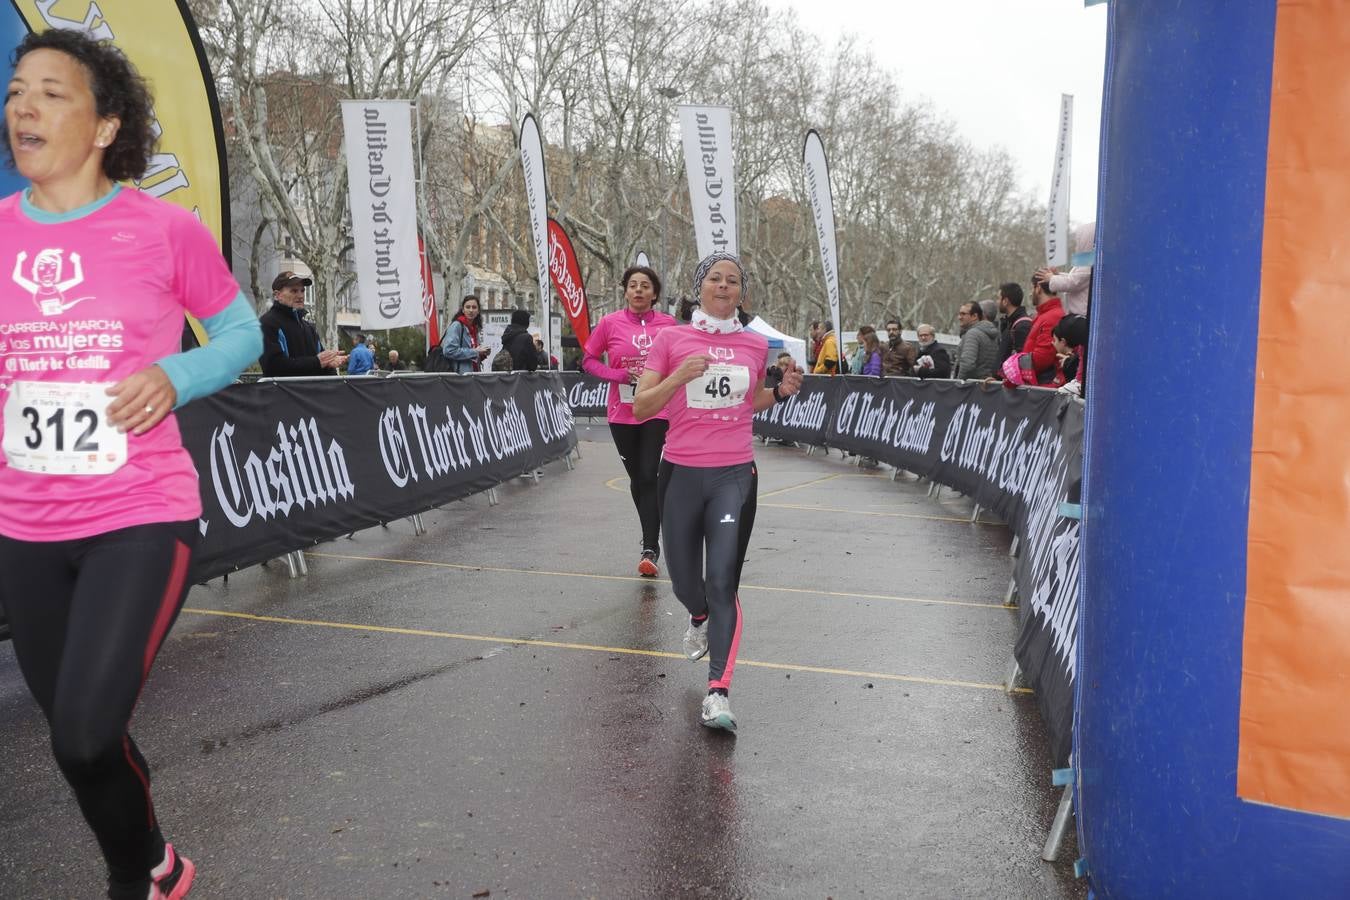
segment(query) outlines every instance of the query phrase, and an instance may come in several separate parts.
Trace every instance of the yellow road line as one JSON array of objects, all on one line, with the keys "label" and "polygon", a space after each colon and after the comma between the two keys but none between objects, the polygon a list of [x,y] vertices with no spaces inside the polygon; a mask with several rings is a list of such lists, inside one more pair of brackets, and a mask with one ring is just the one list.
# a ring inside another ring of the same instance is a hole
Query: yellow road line
[{"label": "yellow road line", "polygon": [[[760,507],[832,513],[853,514],[932,521],[963,523],[969,523],[969,516],[944,516],[907,513],[875,512],[829,507],[771,503],[758,503]],[[833,479],[847,477],[873,478],[879,476],[859,475],[842,473],[824,477],[813,481],[757,495],[761,499]],[[627,493],[627,476],[610,479],[604,483],[606,487],[617,492]],[[980,525],[1001,526],[1003,523],[978,519],[974,524]]]},{"label": "yellow road line", "polygon": [[[758,504],[762,507],[786,509],[805,511],[840,513],[852,515],[857,515],[953,522],[967,524],[971,523],[968,516],[945,516],[861,510],[829,507],[773,503],[775,504]],[[1004,523],[984,520],[977,520],[972,524],[996,526],[1000,526]]]},{"label": "yellow road line", "polygon": [[[464,571],[476,571],[551,577],[577,578],[650,584],[656,583],[669,584],[669,579],[652,579],[635,576],[625,576],[498,567],[419,560],[305,551],[307,556],[318,558],[372,562],[454,569]],[[739,589],[834,597],[911,603],[997,609],[1014,609],[1004,604],[942,599],[934,599],[889,595],[857,593],[742,584]]]},{"label": "yellow road line", "polygon": [[[483,635],[475,635],[429,630],[271,616],[198,608],[184,608],[182,612],[196,615],[232,618],[261,623],[294,625],[356,631],[526,646],[685,660],[683,655],[670,652],[577,643]],[[881,673],[826,667],[764,662],[740,659],[736,665],[794,672],[822,674],[949,687],[1004,691],[1004,685],[888,673]],[[1016,688],[1017,693],[1032,694],[1029,688]]]},{"label": "yellow road line", "polygon": [[785,493],[839,478],[844,473],[838,473],[821,477],[810,481],[769,492],[762,492],[758,494],[759,499]]}]

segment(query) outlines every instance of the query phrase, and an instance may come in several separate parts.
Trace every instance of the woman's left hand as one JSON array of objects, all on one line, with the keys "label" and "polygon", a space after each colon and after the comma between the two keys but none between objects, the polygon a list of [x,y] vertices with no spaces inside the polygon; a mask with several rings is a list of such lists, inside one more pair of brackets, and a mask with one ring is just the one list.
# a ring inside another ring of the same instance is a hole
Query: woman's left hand
[{"label": "woman's left hand", "polygon": [[797,394],[801,387],[803,382],[803,375],[801,370],[797,369],[795,366],[785,371],[778,392],[780,396],[791,396]]},{"label": "woman's left hand", "polygon": [[122,432],[130,431],[136,435],[141,435],[155,426],[172,410],[176,401],[176,391],[165,371],[156,365],[152,365],[125,378],[108,388],[106,392],[114,398],[108,409],[107,416],[108,422]]}]

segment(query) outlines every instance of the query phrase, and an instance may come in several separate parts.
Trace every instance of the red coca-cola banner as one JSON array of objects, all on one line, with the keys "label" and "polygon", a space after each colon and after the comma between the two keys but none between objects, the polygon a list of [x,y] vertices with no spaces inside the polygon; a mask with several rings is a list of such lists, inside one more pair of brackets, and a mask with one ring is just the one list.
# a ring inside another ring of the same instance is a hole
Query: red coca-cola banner
[{"label": "red coca-cola banner", "polygon": [[549,249],[549,274],[577,338],[584,348],[589,335],[589,313],[585,289],[580,274],[577,258],[569,238],[559,223],[549,217],[547,221]]},{"label": "red coca-cola banner", "polygon": [[423,310],[426,328],[426,349],[439,345],[440,340],[437,304],[434,295],[433,275],[429,259],[423,240],[419,234],[418,244],[421,266]]}]

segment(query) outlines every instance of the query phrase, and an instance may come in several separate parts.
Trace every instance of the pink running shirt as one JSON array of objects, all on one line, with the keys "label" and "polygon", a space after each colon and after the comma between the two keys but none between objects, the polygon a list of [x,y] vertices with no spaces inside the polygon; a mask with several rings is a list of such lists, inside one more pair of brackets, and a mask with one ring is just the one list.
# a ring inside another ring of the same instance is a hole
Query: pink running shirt
[{"label": "pink running shirt", "polygon": [[[5,278],[0,290],[0,404],[7,403],[17,382],[97,383],[106,387],[180,350],[185,311],[204,319],[223,311],[240,292],[213,236],[187,210],[129,188],[118,188],[108,197],[67,216],[49,216],[24,209],[19,193],[0,200],[0,244]],[[173,414],[139,437],[128,433],[126,462],[109,474],[57,474],[20,470],[0,452],[0,533],[18,540],[45,541],[76,539],[141,524],[191,520],[201,515],[197,473],[181,439]],[[83,429],[70,422],[60,437],[68,451]],[[51,447],[58,438],[50,427],[39,435],[37,423],[30,438]],[[0,438],[4,437],[4,419],[0,417]]]},{"label": "pink running shirt", "polygon": [[[638,420],[632,413],[632,385],[636,381],[629,369],[641,375],[656,335],[660,330],[681,324],[672,315],[653,310],[640,315],[625,308],[602,317],[587,341],[582,369],[593,375],[611,382],[608,395],[607,418],[611,424],[635,425],[645,421],[668,418],[664,410],[645,420]],[[608,353],[608,366],[599,358]]]},{"label": "pink running shirt", "polygon": [[763,382],[768,354],[767,338],[748,330],[730,334],[710,334],[691,327],[668,328],[659,333],[647,358],[647,369],[665,377],[674,372],[687,357],[704,354],[717,358],[704,377],[677,389],[665,409],[670,421],[664,448],[664,458],[684,466],[710,468],[753,461],[752,432],[754,396]]}]

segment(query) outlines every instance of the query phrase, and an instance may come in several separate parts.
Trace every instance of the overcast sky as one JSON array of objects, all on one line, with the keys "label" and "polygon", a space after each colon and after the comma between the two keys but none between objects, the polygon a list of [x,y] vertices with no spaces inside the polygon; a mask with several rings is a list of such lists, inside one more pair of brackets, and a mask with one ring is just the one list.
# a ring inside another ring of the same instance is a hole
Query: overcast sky
[{"label": "overcast sky", "polygon": [[894,0],[889,5],[871,0],[764,0],[773,8],[795,8],[802,26],[831,46],[845,32],[863,36],[874,57],[893,72],[905,99],[925,98],[977,148],[1003,147],[1012,155],[1025,188],[1044,203],[1047,199],[1061,93],[1074,94],[1073,163],[1071,177],[1071,219],[1076,223],[1095,219],[1099,126],[1106,37],[1106,5],[1084,8],[1083,0]]}]

